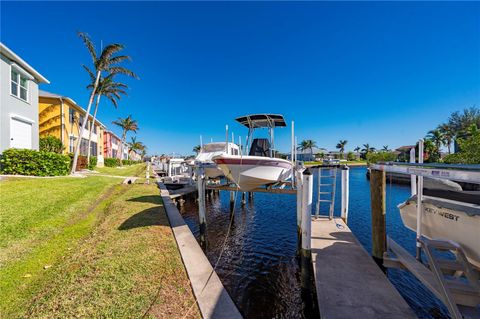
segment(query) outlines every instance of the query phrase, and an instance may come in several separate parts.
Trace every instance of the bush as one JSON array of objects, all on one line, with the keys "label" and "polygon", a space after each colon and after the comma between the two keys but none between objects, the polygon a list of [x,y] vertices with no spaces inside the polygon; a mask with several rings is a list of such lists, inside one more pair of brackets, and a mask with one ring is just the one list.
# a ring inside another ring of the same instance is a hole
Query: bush
[{"label": "bush", "polygon": [[45,137],[41,137],[39,140],[39,147],[40,151],[51,152],[61,154],[64,149],[64,147],[60,139],[57,138],[53,136],[49,136]]},{"label": "bush", "polygon": [[97,157],[95,156],[91,156],[89,160],[88,170],[89,168],[89,170],[93,170],[97,165]]},{"label": "bush", "polygon": [[12,149],[4,150],[1,161],[1,171],[5,174],[37,176],[56,176],[67,175],[70,169],[71,163],[69,156],[55,153],[25,149]]},{"label": "bush", "polygon": [[347,160],[350,161],[355,161],[356,159],[356,157],[354,153],[350,151],[350,152],[347,153]]},{"label": "bush", "polygon": [[122,164],[125,165],[131,165],[136,164],[141,162],[142,161],[127,160],[122,160]]},{"label": "bush", "polygon": [[459,144],[460,152],[458,153],[448,155],[442,160],[448,164],[480,164],[480,130],[476,126],[471,127],[470,136],[466,138],[461,138],[457,139],[457,143]]},{"label": "bush", "polygon": [[368,163],[387,162],[391,161],[395,161],[397,158],[397,154],[393,152],[383,152],[375,153],[371,152],[366,155],[366,156]]},{"label": "bush", "polygon": [[105,158],[104,161],[104,165],[107,167],[116,167],[120,165],[120,159],[116,158]]}]

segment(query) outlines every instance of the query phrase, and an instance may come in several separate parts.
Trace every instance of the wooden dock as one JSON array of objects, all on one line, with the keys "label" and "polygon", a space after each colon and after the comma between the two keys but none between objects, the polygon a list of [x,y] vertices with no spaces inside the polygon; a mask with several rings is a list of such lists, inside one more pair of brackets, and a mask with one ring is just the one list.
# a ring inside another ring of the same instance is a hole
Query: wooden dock
[{"label": "wooden dock", "polygon": [[317,219],[313,218],[311,225],[311,246],[312,258],[319,309],[322,318],[416,318],[412,310],[366,251],[361,245],[341,218],[335,218],[331,220],[322,217]]}]

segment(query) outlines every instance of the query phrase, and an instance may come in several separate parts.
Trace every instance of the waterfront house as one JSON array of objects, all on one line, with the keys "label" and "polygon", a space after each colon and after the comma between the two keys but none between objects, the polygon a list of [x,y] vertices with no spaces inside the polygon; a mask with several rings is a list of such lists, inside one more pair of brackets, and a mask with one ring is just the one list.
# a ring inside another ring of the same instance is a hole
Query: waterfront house
[{"label": "waterfront house", "polygon": [[[297,160],[306,162],[311,161],[315,161],[318,156],[319,158],[318,154],[322,153],[327,154],[327,151],[323,148],[321,148],[313,147],[312,150],[308,149],[303,150],[299,149],[297,151]],[[287,154],[287,159],[291,160],[291,154]]]},{"label": "waterfront house", "polygon": [[[66,96],[40,90],[39,97],[38,113],[39,123],[39,133],[40,137],[53,136],[61,140],[64,147],[64,153],[73,153],[80,134],[81,126],[86,119],[86,110],[79,105],[72,99]],[[97,166],[103,166],[104,160],[104,151],[103,147],[104,143],[104,132],[107,128],[101,122],[97,120],[92,125],[93,117],[89,115],[85,130],[83,133],[80,148],[80,155],[87,155],[89,131],[90,126],[93,125],[91,141],[91,155],[97,157]]]},{"label": "waterfront house", "polygon": [[39,146],[38,100],[38,86],[42,83],[49,83],[49,81],[10,49],[2,43],[0,43],[0,70],[1,82],[0,89],[0,153],[9,148],[17,148],[34,149],[38,150]]},{"label": "waterfront house", "polygon": [[407,146],[402,146],[395,149],[394,153],[398,154],[397,155],[397,161],[404,162],[409,162],[410,156],[410,151],[411,149],[417,147],[414,145],[405,145]]}]

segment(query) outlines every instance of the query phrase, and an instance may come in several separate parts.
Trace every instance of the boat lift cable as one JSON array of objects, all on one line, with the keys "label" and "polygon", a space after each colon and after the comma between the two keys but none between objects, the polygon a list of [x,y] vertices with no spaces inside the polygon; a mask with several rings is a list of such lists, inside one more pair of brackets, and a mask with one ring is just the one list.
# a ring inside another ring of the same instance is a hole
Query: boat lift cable
[{"label": "boat lift cable", "polygon": [[[235,193],[233,204],[232,212],[230,215],[230,219],[228,228],[218,257],[203,287],[200,292],[200,296],[203,293],[215,271],[222,257],[227,245],[228,239],[230,235],[233,223],[235,210],[237,201],[237,197],[239,190],[239,185],[241,177],[241,174],[239,173],[238,181]],[[187,318],[187,317],[194,306],[197,302],[196,303],[196,299],[189,308],[183,317],[183,318]],[[243,164],[243,154],[244,153],[240,152],[240,166],[244,165]]]}]

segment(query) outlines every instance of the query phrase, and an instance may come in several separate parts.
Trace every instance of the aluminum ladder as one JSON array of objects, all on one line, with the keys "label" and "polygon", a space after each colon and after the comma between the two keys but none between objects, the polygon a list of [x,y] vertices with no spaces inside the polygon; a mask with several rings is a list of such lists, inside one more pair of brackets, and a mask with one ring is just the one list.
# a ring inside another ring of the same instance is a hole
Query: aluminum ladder
[{"label": "aluminum ladder", "polygon": [[[331,167],[327,166],[325,167],[319,167],[317,175],[317,198],[316,207],[315,218],[319,218],[320,214],[320,210],[321,202],[325,202],[330,203],[329,212],[329,220],[333,219],[335,200],[336,185],[337,171],[337,166]],[[331,195],[329,199],[322,199],[320,195],[325,194]],[[322,187],[331,187],[331,191],[322,191]],[[326,171],[328,175],[323,175],[321,171]],[[321,184],[324,179],[328,180],[325,184]]]},{"label": "aluminum ladder", "polygon": [[[433,273],[438,284],[437,289],[449,311],[451,316],[456,319],[467,318],[480,318],[480,311],[477,309],[480,304],[480,279],[479,273],[475,271],[468,261],[460,245],[454,242],[446,240],[433,240],[422,237],[419,241],[427,258],[428,265]],[[443,258],[438,252],[444,252],[449,250],[455,255],[455,260]]]}]

